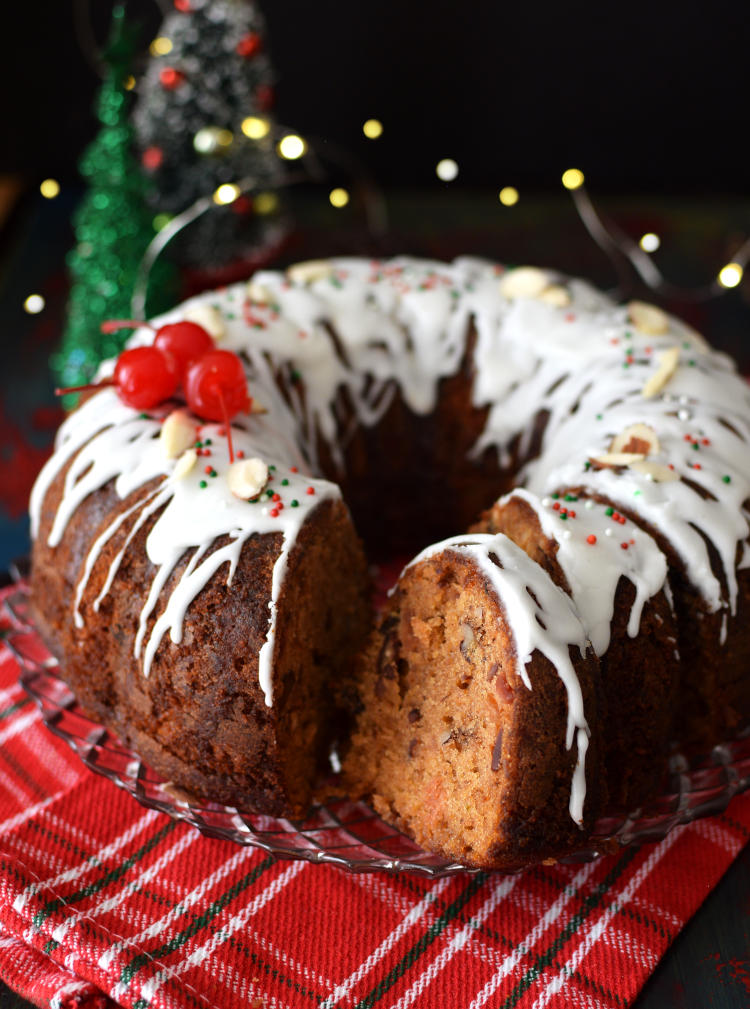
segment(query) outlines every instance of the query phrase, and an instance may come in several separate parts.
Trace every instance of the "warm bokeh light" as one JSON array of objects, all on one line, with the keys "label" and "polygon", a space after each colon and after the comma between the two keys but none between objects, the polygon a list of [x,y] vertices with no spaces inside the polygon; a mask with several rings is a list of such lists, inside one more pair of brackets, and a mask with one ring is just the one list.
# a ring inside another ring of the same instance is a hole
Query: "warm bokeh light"
[{"label": "warm bokeh light", "polygon": [[60,186],[58,180],[51,178],[46,178],[40,185],[40,191],[43,197],[50,199],[55,198],[60,192]]},{"label": "warm bokeh light", "polygon": [[582,186],[585,180],[583,172],[578,169],[572,168],[565,171],[562,176],[562,183],[565,188],[570,190],[574,190]]},{"label": "warm bokeh light", "polygon": [[136,78],[131,74],[127,75],[123,81],[123,86],[127,91],[131,91],[135,88],[136,82]]},{"label": "warm bokeh light", "polygon": [[639,241],[640,248],[649,253],[656,251],[660,246],[661,242],[659,237],[657,234],[649,232],[644,234]]},{"label": "warm bokeh light", "polygon": [[437,176],[443,181],[453,181],[458,175],[459,171],[459,167],[456,161],[449,158],[445,158],[438,162],[436,169]]},{"label": "warm bokeh light", "polygon": [[726,288],[733,288],[739,285],[743,277],[743,267],[737,263],[729,263],[722,268],[718,275],[718,280],[721,285]]},{"label": "warm bokeh light", "polygon": [[349,203],[350,197],[349,193],[346,189],[339,187],[332,189],[329,195],[329,200],[332,205],[337,208],[341,208],[345,206]]},{"label": "warm bokeh light", "polygon": [[152,56],[158,56],[165,55],[171,52],[173,48],[173,44],[171,40],[164,36],[159,36],[151,42],[149,49]]},{"label": "warm bokeh light", "polygon": [[31,294],[24,301],[23,306],[25,311],[30,314],[38,314],[45,308],[45,300],[40,294]]},{"label": "warm bokeh light", "polygon": [[209,126],[200,129],[195,135],[193,139],[193,146],[198,153],[205,154],[211,154],[223,148],[231,146],[234,138],[232,132],[225,128]]},{"label": "warm bokeh light", "polygon": [[362,129],[365,136],[369,139],[377,139],[383,134],[383,123],[376,119],[368,119],[363,125]]},{"label": "warm bokeh light", "polygon": [[294,134],[290,134],[283,137],[277,145],[277,149],[280,156],[288,160],[294,160],[303,156],[307,150],[307,146],[305,142],[300,136]]},{"label": "warm bokeh light", "polygon": [[264,118],[256,116],[250,116],[243,120],[241,126],[242,131],[249,139],[258,140],[267,136],[270,130],[270,124],[268,120]]},{"label": "warm bokeh light", "polygon": [[279,203],[278,196],[272,192],[262,192],[257,194],[254,199],[253,204],[254,209],[257,214],[269,214],[275,212],[278,208]]},{"label": "warm bokeh light", "polygon": [[216,204],[221,205],[225,205],[233,203],[240,194],[240,190],[238,186],[234,184],[226,183],[219,186],[213,194],[213,199]]},{"label": "warm bokeh light", "polygon": [[498,196],[500,203],[507,207],[515,205],[519,199],[519,194],[517,188],[510,186],[506,186],[500,190]]}]

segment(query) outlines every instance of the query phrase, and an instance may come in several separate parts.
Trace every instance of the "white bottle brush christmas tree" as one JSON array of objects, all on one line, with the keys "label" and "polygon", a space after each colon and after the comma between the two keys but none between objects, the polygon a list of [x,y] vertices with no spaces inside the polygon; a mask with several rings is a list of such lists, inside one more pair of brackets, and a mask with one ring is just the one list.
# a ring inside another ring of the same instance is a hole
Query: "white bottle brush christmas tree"
[{"label": "white bottle brush christmas tree", "polygon": [[167,254],[191,274],[194,288],[237,278],[273,258],[285,236],[286,228],[277,191],[283,180],[283,168],[275,150],[270,112],[273,103],[272,68],[266,49],[264,20],[252,0],[175,0],[175,9],[165,17],[152,48],[150,61],[138,84],[138,98],[133,117],[141,164],[153,183],[152,209],[168,221],[223,187],[251,178],[255,185],[228,205],[218,204],[185,227],[170,243]]}]

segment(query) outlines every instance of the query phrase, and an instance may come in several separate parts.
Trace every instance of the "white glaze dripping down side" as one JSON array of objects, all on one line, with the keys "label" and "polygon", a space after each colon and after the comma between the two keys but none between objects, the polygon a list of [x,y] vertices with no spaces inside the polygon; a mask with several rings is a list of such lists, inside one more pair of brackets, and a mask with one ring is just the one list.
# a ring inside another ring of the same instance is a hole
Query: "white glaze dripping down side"
[{"label": "white glaze dripping down side", "polygon": [[548,496],[541,500],[527,490],[519,489],[499,500],[500,505],[512,499],[522,500],[535,512],[543,533],[559,545],[555,557],[567,581],[574,604],[597,655],[602,656],[609,648],[616,591],[621,578],[625,578],[634,586],[635,594],[628,622],[628,635],[633,638],[638,635],[643,609],[646,603],[666,586],[668,569],[665,556],[652,537],[610,507],[570,494]]},{"label": "white glaze dripping down side", "polygon": [[570,647],[575,647],[584,655],[589,644],[585,630],[569,597],[553,583],[548,574],[505,535],[476,534],[454,537],[428,547],[415,558],[406,569],[443,552],[457,553],[472,560],[483,573],[503,610],[508,630],[516,645],[517,672],[528,690],[534,689],[526,667],[536,650],[544,655],[555,668],[566,690],[568,704],[566,743],[568,749],[576,742],[577,758],[571,782],[569,809],[572,819],[581,826],[586,789],[585,759],[590,733],[585,715],[581,686],[570,656]]},{"label": "white glaze dripping down side", "polygon": [[[273,703],[273,657],[277,608],[289,557],[302,525],[321,501],[340,498],[340,491],[334,484],[302,474],[280,461],[277,430],[269,440],[265,418],[242,416],[232,430],[235,451],[248,458],[272,451],[271,479],[258,502],[240,500],[231,493],[226,477],[229,464],[227,443],[217,424],[203,424],[195,418],[196,437],[205,453],[191,471],[178,480],[173,475],[178,460],[166,458],[158,437],[166,410],[148,417],[121,404],[111,389],[104,389],[71,415],[60,430],[58,451],[39,476],[32,501],[34,525],[38,530],[40,505],[54,477],[71,457],[75,458],[66,476],[63,495],[48,539],[50,547],[58,544],[73,513],[88,495],[112,481],[120,499],[155,480],[159,482],[124,513],[117,516],[98,534],[83,564],[82,574],[76,589],[74,619],[79,627],[83,623],[80,607],[89,578],[104,547],[128,519],[132,522],[124,543],[111,562],[103,587],[93,604],[95,612],[113,586],[122,558],[139,529],[154,515],[158,515],[146,539],[146,552],[156,571],[140,616],[134,651],[147,677],[159,643],[168,631],[172,642],[180,643],[185,613],[193,599],[224,564],[228,567],[227,580],[230,584],[244,543],[252,534],[281,533],[282,546],[273,568],[268,630],[259,657],[259,679],[267,704]],[[162,591],[183,555],[193,552],[187,567],[166,600],[161,598]],[[227,536],[231,542],[204,556],[217,538]],[[161,609],[149,633],[149,617]]]}]

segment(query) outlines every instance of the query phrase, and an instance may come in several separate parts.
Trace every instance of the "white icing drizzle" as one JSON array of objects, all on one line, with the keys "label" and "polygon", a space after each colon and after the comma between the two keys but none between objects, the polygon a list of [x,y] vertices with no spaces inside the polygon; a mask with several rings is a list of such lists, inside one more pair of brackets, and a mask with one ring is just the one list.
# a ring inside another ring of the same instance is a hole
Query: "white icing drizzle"
[{"label": "white icing drizzle", "polygon": [[[253,278],[269,295],[261,305],[249,301],[244,283],[194,298],[155,321],[157,325],[209,308],[223,329],[221,346],[240,351],[246,362],[251,393],[269,414],[237,418],[234,439],[246,452],[282,467],[318,472],[319,438],[339,466],[346,437],[336,416],[342,394],[355,411],[352,426],[377,424],[397,389],[415,413],[429,413],[438,399],[440,381],[459,369],[472,325],[475,331],[473,403],[488,410],[487,422],[473,450],[477,456],[490,447],[506,462],[508,441],[520,432],[526,447],[540,408],[549,414],[539,455],[520,476],[526,488],[543,498],[561,487],[583,486],[636,513],[672,543],[710,611],[735,611],[737,592],[735,559],[741,546],[741,568],[750,565],[750,524],[743,505],[750,497],[750,392],[727,357],[710,351],[696,332],[672,317],[666,334],[640,334],[628,320],[628,312],[585,283],[549,273],[550,283],[564,285],[571,303],[561,307],[530,298],[505,299],[498,285],[504,268],[468,256],[449,264],[402,257],[388,261],[342,258],[330,260],[331,270],[306,283],[269,270]],[[76,508],[91,493],[111,481],[121,499],[155,479],[162,512],[147,540],[147,552],[164,584],[182,553],[196,550],[196,558],[163,605],[151,599],[156,622],[148,636],[144,615],[139,638],[146,670],[164,633],[179,642],[184,614],[214,565],[229,564],[230,576],[244,541],[253,533],[282,532],[284,546],[274,568],[269,633],[262,652],[262,679],[267,701],[271,699],[275,609],[291,547],[312,504],[339,493],[333,485],[305,477],[317,490],[312,502],[295,483],[300,509],[286,508],[273,519],[260,506],[229,499],[222,477],[201,490],[199,467],[180,482],[169,478],[176,462],[164,460],[158,448],[158,419],[146,418],[120,403],[111,388],[93,397],[62,426],[56,452],[38,477],[31,499],[32,529],[37,532],[43,498],[56,474],[75,455],[48,542],[56,546]],[[587,460],[608,451],[612,438],[634,422],[652,426],[661,446],[652,461],[673,467],[682,480],[661,484],[632,469],[586,469]],[[659,354],[674,346],[681,351],[677,370],[658,394],[648,399],[640,392],[658,368]],[[101,530],[84,565],[75,603],[77,613],[95,560],[117,527]],[[712,570],[705,535],[716,546],[727,591]],[[204,555],[214,536],[230,536],[217,561]],[[226,462],[219,437],[213,439],[215,464],[223,473]],[[146,327],[133,333],[132,344],[150,343],[154,333]],[[601,647],[603,618],[592,618],[592,632]],[[118,562],[110,568],[104,592],[112,586]],[[304,392],[293,381],[296,371],[303,377]],[[111,374],[114,362],[107,362],[100,374]]]},{"label": "white icing drizzle", "polygon": [[644,604],[667,585],[667,560],[653,538],[611,508],[572,495],[549,497],[540,500],[527,490],[519,489],[500,499],[500,504],[513,498],[522,500],[535,511],[544,534],[558,543],[556,559],[568,583],[576,609],[597,655],[602,656],[609,647],[616,590],[621,578],[625,577],[634,587],[635,593],[627,628],[630,638],[638,635]]},{"label": "white icing drizzle", "polygon": [[569,597],[555,585],[547,573],[504,535],[477,534],[453,537],[427,548],[410,563],[410,567],[446,551],[470,557],[484,575],[500,603],[516,647],[516,670],[528,690],[534,689],[526,668],[536,650],[546,656],[555,668],[566,690],[568,705],[566,744],[568,750],[576,741],[577,759],[572,777],[569,805],[570,815],[577,824],[582,824],[586,788],[585,759],[590,732],[585,716],[581,686],[568,649],[576,646],[584,656],[589,642],[583,625]]},{"label": "white icing drizzle", "polygon": [[[85,560],[75,596],[74,617],[77,627],[84,625],[80,607],[89,578],[104,547],[129,519],[136,518],[108,569],[104,584],[92,606],[96,612],[111,589],[123,558],[137,532],[160,511],[146,541],[146,554],[157,569],[141,612],[134,650],[147,677],[162,636],[169,630],[172,642],[180,643],[185,613],[193,600],[224,563],[229,565],[226,583],[230,583],[243,545],[252,534],[281,533],[283,545],[274,563],[267,635],[259,655],[259,679],[267,704],[273,703],[273,653],[278,600],[291,551],[299,531],[313,509],[324,500],[341,497],[336,485],[298,473],[283,464],[278,435],[262,417],[246,416],[238,419],[247,429],[232,426],[234,450],[249,458],[262,452],[275,459],[271,480],[257,503],[237,499],[230,491],[225,477],[229,464],[227,443],[217,424],[203,424],[198,430],[207,454],[182,480],[170,477],[178,461],[166,458],[158,439],[162,416],[147,417],[121,404],[110,388],[91,398],[63,424],[58,437],[58,450],[39,476],[33,495],[34,529],[38,529],[40,506],[48,487],[65,462],[78,452],[66,476],[64,493],[48,539],[50,547],[57,545],[75,509],[90,493],[111,481],[121,499],[156,478],[159,485],[106,525],[94,541]],[[162,591],[184,554],[193,550],[189,563],[166,600],[161,599]],[[230,536],[230,542],[204,556],[219,536]],[[161,603],[161,611],[149,633],[149,621]],[[269,499],[268,494],[280,494],[280,502]]]}]

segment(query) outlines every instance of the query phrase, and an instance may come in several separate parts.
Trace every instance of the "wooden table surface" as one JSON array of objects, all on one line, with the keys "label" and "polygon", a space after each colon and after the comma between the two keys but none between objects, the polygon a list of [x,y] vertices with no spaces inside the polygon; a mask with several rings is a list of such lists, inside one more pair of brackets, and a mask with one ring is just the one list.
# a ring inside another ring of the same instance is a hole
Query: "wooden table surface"
[{"label": "wooden table surface", "polygon": [[[571,269],[606,283],[608,263],[582,230],[563,197],[530,204],[512,219],[495,217],[497,209],[488,196],[471,193],[436,208],[435,197],[397,193],[391,200],[392,224],[389,241],[401,250],[449,257],[461,251],[520,261],[548,264],[573,262]],[[748,845],[673,944],[634,1004],[634,1009],[748,1009],[750,1005],[750,849]],[[69,221],[74,196],[50,202],[30,198],[14,212],[13,203],[24,190],[12,180],[0,188],[4,201],[0,215],[0,338],[6,364],[0,396],[23,375],[27,377],[32,342],[28,336],[38,321],[22,312],[23,299],[32,292],[44,292],[48,306],[47,326],[58,327],[64,307],[63,256],[71,241]],[[636,211],[640,221],[659,222],[679,239],[668,265],[696,278],[710,277],[714,264],[705,260],[709,256],[724,261],[720,237],[739,232],[750,233],[750,208],[722,201],[652,206],[624,199],[616,207],[621,225]],[[750,342],[742,338],[750,329],[750,309],[746,292],[742,289],[704,308],[713,340],[739,358],[744,371],[750,372]],[[353,251],[361,246],[361,233],[330,225],[323,212],[312,209],[307,240],[295,245],[301,259],[315,252]],[[26,547],[25,519],[10,518],[0,510],[0,563],[6,565]],[[0,1009],[19,1009],[30,1005],[0,982]],[[49,394],[52,382],[41,377],[33,389]],[[507,251],[513,244],[520,252],[514,257]]]}]

